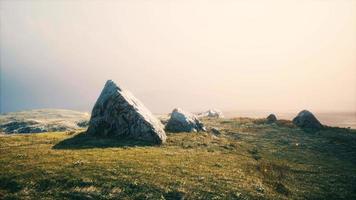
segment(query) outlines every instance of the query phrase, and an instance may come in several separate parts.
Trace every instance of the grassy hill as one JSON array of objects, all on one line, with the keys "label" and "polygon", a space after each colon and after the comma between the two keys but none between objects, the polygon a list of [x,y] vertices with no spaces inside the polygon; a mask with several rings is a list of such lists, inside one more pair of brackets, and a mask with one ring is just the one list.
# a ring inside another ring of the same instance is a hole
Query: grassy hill
[{"label": "grassy hill", "polygon": [[280,121],[276,124],[268,124],[261,120],[242,118],[235,119],[206,119],[202,121],[209,127],[218,127],[222,133],[216,136],[210,132],[204,133],[182,133],[178,134],[168,133],[167,143],[162,146],[150,146],[140,142],[91,138],[82,133],[65,132],[59,133],[46,133],[27,135],[0,136],[0,199],[196,199],[356,199],[356,130],[336,128],[326,128],[320,131],[304,130],[295,127],[288,121]]},{"label": "grassy hill", "polygon": [[36,133],[52,131],[69,131],[81,129],[81,127],[86,127],[90,116],[88,113],[75,111],[71,110],[57,109],[33,109],[35,110],[30,110],[0,114],[0,133],[2,132],[10,134],[15,133]]}]

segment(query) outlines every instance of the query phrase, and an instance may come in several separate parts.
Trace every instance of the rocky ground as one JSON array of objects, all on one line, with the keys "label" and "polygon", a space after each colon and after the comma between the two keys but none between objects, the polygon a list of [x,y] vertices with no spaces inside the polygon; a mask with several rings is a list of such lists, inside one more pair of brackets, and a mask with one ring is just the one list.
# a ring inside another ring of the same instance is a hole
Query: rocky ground
[{"label": "rocky ground", "polygon": [[160,146],[150,146],[143,142],[97,138],[78,132],[74,133],[68,132],[15,135],[11,136],[0,135],[0,199],[346,199],[356,199],[356,130],[327,127],[317,131],[303,130],[293,125],[291,121],[279,120],[275,123],[269,123],[265,120],[244,118],[228,119],[206,119],[201,119],[209,131],[194,133],[167,133],[167,142]]},{"label": "rocky ground", "polygon": [[82,129],[87,127],[90,115],[87,113],[69,110],[57,109],[39,109],[37,110],[33,110],[17,112],[8,113],[0,115],[0,132],[4,132],[5,134],[18,133],[36,133],[45,132],[66,131],[70,131]]}]

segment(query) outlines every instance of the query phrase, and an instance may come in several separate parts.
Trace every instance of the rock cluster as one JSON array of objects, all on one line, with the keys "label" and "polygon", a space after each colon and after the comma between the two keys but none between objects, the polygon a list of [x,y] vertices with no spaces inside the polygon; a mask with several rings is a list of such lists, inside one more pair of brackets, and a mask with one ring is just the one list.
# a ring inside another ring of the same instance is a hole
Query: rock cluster
[{"label": "rock cluster", "polygon": [[215,109],[211,109],[205,112],[203,112],[199,114],[198,113],[198,117],[203,117],[218,118],[222,118],[224,117],[222,112],[219,110]]},{"label": "rock cluster", "polygon": [[273,114],[271,114],[265,119],[267,119],[267,123],[275,123],[277,121],[277,117]]},{"label": "rock cluster", "polygon": [[307,110],[303,110],[293,119],[293,123],[297,126],[301,128],[305,128],[318,129],[322,128],[323,126],[313,114]]},{"label": "rock cluster", "polygon": [[89,119],[89,114],[81,112],[69,110],[57,109],[35,109],[37,110],[32,110],[16,112],[7,113],[0,115],[0,132],[2,131],[7,134],[18,133],[38,133],[45,132],[68,131],[73,131],[88,127],[84,122]]},{"label": "rock cluster", "polygon": [[94,106],[88,128],[87,133],[91,135],[108,137],[137,139],[147,141],[156,144],[161,144],[165,142],[166,136],[163,126],[159,120],[138,100],[129,92],[120,88],[111,80],[106,82],[106,84]]},{"label": "rock cluster", "polygon": [[166,128],[167,131],[174,132],[191,132],[206,131],[206,129],[204,126],[196,116],[179,108],[175,108],[171,114],[170,118],[167,123]]},{"label": "rock cluster", "polygon": [[39,122],[31,120],[24,120],[22,121],[14,121],[10,122],[0,125],[0,129],[4,131],[6,133],[37,133],[46,132],[48,131],[46,127],[42,126],[39,126]]}]

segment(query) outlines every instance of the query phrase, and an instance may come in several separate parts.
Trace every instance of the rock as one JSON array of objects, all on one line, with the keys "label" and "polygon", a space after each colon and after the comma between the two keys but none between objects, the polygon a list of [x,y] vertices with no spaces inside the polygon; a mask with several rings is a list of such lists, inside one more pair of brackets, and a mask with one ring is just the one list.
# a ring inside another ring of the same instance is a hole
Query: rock
[{"label": "rock", "polygon": [[199,114],[198,113],[198,117],[203,117],[218,118],[222,118],[224,117],[222,112],[219,110],[215,109],[211,109],[205,112],[203,112]]},{"label": "rock", "polygon": [[31,120],[22,120],[20,121],[12,121],[1,125],[0,127],[4,132],[9,133],[26,133],[41,132],[45,132],[48,130],[42,129],[35,125],[38,125],[38,122]]},{"label": "rock", "polygon": [[220,135],[221,133],[219,129],[215,127],[212,127],[211,130],[212,133],[216,135]]},{"label": "rock", "polygon": [[312,113],[306,110],[302,110],[293,120],[293,123],[297,126],[301,128],[308,128],[317,129],[321,129],[323,126]]},{"label": "rock", "polygon": [[167,131],[174,132],[189,132],[206,131],[206,129],[204,126],[196,116],[179,108],[175,108],[171,114],[170,118],[167,123],[166,128]]},{"label": "rock", "polygon": [[78,122],[77,121],[77,125],[80,127],[83,127],[84,128],[89,126],[89,120],[82,120]]},{"label": "rock", "polygon": [[36,133],[47,132],[64,131],[68,131],[77,130],[82,128],[77,123],[81,121],[85,121],[89,119],[89,114],[81,112],[69,110],[57,109],[38,109],[34,110],[16,112],[6,113],[0,115],[0,129],[7,134],[18,133]]},{"label": "rock", "polygon": [[256,186],[256,191],[260,193],[264,193],[265,190],[263,186],[261,185],[256,185],[255,188]]},{"label": "rock", "polygon": [[156,144],[161,144],[165,142],[166,136],[163,126],[159,120],[138,100],[128,91],[126,91],[119,87],[112,81],[108,79],[99,97],[94,106],[88,128],[87,133],[91,135],[108,137],[137,139],[147,141]]},{"label": "rock", "polygon": [[273,114],[271,114],[265,119],[267,119],[267,123],[275,123],[277,121],[277,117]]},{"label": "rock", "polygon": [[164,126],[166,125],[169,119],[169,116],[167,115],[157,115],[157,117]]}]

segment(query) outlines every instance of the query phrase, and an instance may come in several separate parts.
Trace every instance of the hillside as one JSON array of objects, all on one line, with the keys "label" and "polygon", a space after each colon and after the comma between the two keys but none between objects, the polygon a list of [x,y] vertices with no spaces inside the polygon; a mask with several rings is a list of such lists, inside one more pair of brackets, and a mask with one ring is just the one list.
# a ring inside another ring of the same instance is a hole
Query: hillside
[{"label": "hillside", "polygon": [[221,133],[167,133],[168,138],[167,143],[162,146],[149,146],[141,142],[92,138],[78,132],[46,133],[27,135],[0,136],[0,199],[184,199],[356,199],[356,129],[326,128],[320,131],[302,130],[296,127],[289,121],[279,121],[275,124],[266,124],[263,120],[244,118],[235,119],[202,119],[208,127],[218,127]]},{"label": "hillside", "polygon": [[36,109],[26,111],[5,113],[0,115],[0,132],[2,131],[9,134],[14,133],[35,133],[52,131],[67,131],[76,130],[86,126],[90,116],[88,113],[81,112],[69,110],[59,109]]}]

